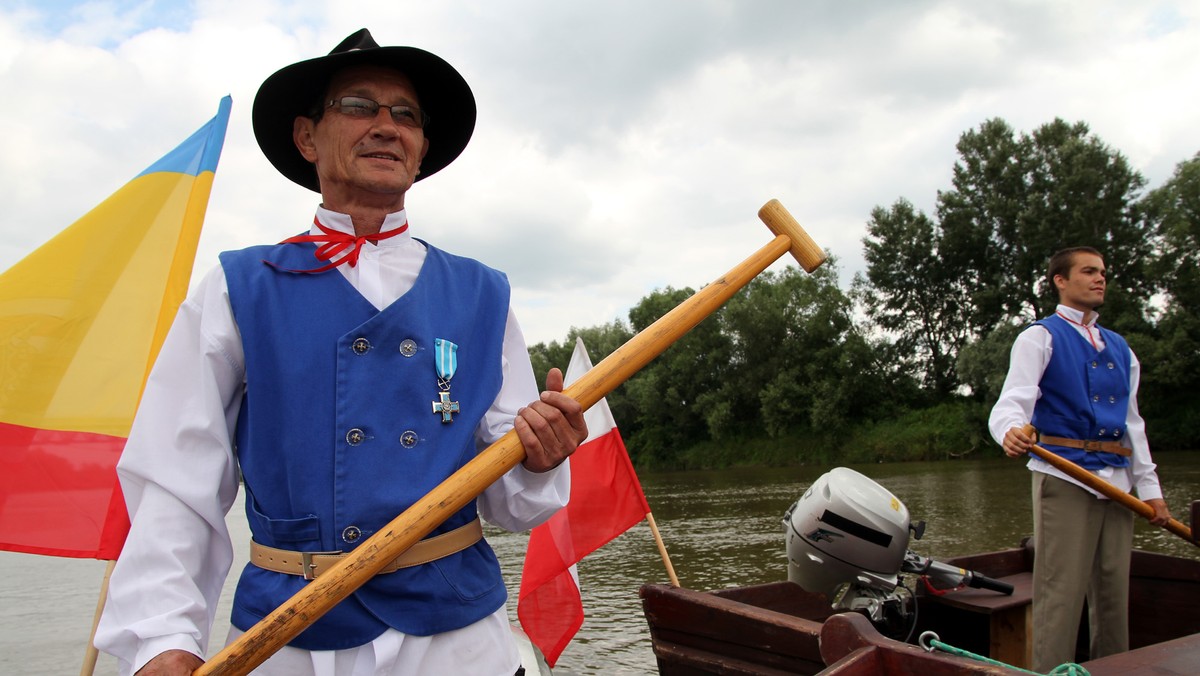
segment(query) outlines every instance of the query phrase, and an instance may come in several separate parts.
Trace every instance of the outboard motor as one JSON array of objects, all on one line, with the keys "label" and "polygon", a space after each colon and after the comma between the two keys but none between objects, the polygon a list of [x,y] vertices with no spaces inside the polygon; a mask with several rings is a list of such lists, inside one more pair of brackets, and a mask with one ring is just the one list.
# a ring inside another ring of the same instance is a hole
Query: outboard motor
[{"label": "outboard motor", "polygon": [[783,526],[787,535],[788,580],[811,592],[822,593],[831,598],[833,609],[863,611],[886,636],[903,639],[914,623],[912,615],[915,611],[912,592],[901,583],[901,573],[913,573],[925,577],[930,586],[940,589],[969,586],[1012,594],[1012,586],[966,570],[919,556],[908,549],[910,538],[919,540],[925,529],[924,521],[912,526],[908,510],[900,500],[873,480],[849,468],[835,468],[817,479],[785,514]]},{"label": "outboard motor", "polygon": [[817,479],[785,515],[785,528],[787,532],[788,578],[808,591],[823,593],[832,598],[840,586],[847,583],[888,590],[895,588],[903,559],[908,547],[910,517],[907,508],[892,494],[871,479],[849,468],[836,468]]}]

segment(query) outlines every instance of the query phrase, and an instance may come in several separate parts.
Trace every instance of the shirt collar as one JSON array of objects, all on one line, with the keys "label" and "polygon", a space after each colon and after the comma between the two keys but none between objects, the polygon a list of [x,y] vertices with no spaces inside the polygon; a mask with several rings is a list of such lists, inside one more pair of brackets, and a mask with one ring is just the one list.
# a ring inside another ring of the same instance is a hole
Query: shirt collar
[{"label": "shirt collar", "polygon": [[1084,312],[1061,304],[1058,304],[1056,311],[1061,315],[1078,324],[1093,327],[1098,319],[1098,313],[1092,312],[1089,321],[1083,322]]},{"label": "shirt collar", "polygon": [[[326,227],[343,233],[354,234],[352,219],[349,215],[327,209],[322,206],[318,206],[316,212],[316,220]],[[384,233],[401,227],[407,223],[407,217],[405,208],[386,216],[380,232]],[[411,226],[405,231],[395,236],[374,243],[381,247],[399,246],[412,240]],[[315,223],[310,230],[310,234],[321,234]]]}]

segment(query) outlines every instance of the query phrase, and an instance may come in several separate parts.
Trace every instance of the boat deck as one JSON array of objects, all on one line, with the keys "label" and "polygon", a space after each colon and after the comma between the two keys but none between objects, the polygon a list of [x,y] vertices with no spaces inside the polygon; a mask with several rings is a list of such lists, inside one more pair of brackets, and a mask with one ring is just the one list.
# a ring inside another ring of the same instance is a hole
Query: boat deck
[{"label": "boat deck", "polygon": [[[1027,672],[939,652],[927,653],[917,647],[888,639],[880,635],[865,617],[848,613],[829,618],[824,624],[820,636],[822,658],[830,665],[820,676],[855,676],[864,675],[913,676],[1022,674]],[[1200,670],[1200,634],[1193,634],[1080,664],[1092,676],[1195,676]]]},{"label": "boat deck", "polygon": [[1200,670],[1200,634],[1194,634],[1161,643],[1150,645],[1127,652],[1082,663],[1092,676],[1195,676]]}]

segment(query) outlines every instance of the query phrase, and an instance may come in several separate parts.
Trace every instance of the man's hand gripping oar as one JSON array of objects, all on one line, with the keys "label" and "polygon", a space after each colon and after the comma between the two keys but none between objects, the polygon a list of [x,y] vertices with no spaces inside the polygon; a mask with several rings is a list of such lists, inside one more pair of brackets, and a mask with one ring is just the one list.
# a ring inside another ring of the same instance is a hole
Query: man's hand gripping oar
[{"label": "man's hand gripping oar", "polygon": [[1029,452],[1071,477],[1145,518],[1155,525],[1160,526],[1195,545],[1200,546],[1193,537],[1192,529],[1171,517],[1164,500],[1158,499],[1143,501],[1116,487],[1070,461],[1036,444],[1036,431],[1031,424],[1020,428],[1013,428],[1006,433],[1003,445],[1006,455],[1013,457]]},{"label": "man's hand gripping oar", "polygon": [[[526,451],[513,429],[371,537],[193,673],[198,674],[247,674],[392,561],[526,457]],[[804,269],[812,273],[825,259],[823,252],[777,200],[770,200],[759,212],[759,216],[777,237],[726,274],[705,287],[624,344],[562,392],[586,410],[652,360],[789,250]]]}]

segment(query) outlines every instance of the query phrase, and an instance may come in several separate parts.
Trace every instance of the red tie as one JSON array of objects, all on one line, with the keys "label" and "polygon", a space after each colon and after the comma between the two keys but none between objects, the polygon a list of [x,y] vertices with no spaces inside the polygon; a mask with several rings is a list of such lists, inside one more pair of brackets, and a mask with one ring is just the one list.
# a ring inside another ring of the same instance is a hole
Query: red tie
[{"label": "red tie", "polygon": [[[408,230],[408,223],[387,232],[361,236],[357,236],[328,228],[314,218],[314,224],[323,234],[318,235],[312,234],[298,235],[283,240],[280,244],[313,242],[319,244],[314,253],[319,261],[331,261],[322,267],[304,270],[286,270],[287,272],[302,273],[320,273],[348,262],[351,267],[356,266],[362,245],[367,242],[377,242],[400,234]],[[334,259],[345,251],[341,258]]]}]

